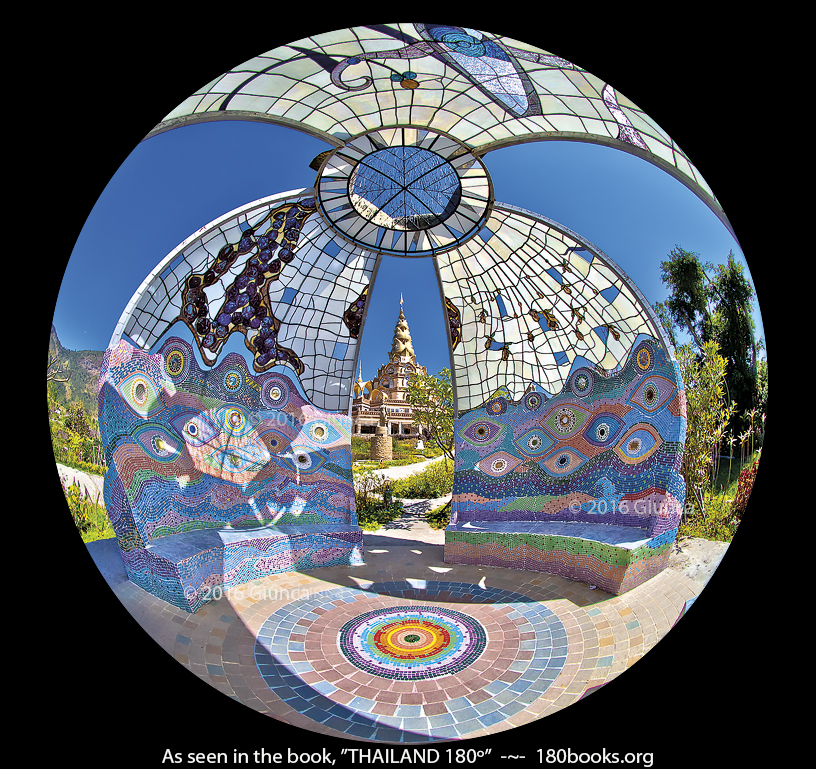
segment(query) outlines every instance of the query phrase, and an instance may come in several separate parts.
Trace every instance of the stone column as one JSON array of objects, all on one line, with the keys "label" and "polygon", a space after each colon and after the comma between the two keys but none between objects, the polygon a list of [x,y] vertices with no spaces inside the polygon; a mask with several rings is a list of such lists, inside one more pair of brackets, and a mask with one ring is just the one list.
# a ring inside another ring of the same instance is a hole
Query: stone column
[{"label": "stone column", "polygon": [[380,422],[376,429],[376,433],[371,442],[370,455],[372,459],[379,460],[388,460],[392,459],[392,446],[390,432],[390,424],[387,419],[387,411],[384,405],[380,408]]}]

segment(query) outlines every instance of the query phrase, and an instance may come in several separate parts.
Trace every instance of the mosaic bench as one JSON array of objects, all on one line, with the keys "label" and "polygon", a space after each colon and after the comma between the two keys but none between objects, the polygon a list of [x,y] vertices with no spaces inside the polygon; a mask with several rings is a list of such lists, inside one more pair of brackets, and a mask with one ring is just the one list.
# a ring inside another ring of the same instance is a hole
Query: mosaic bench
[{"label": "mosaic bench", "polygon": [[172,337],[154,354],[143,352],[124,339],[106,351],[100,378],[100,428],[106,453],[105,500],[129,578],[144,590],[192,613],[223,590],[273,573],[363,563],[362,532],[357,523],[351,468],[350,416],[317,410],[300,395],[292,380],[278,373],[251,374],[242,356],[229,353],[216,368],[204,372],[197,364],[192,345]]},{"label": "mosaic bench", "polygon": [[482,407],[460,415],[455,424],[456,456],[451,521],[445,532],[445,561],[546,572],[590,583],[616,595],[634,588],[666,567],[685,501],[685,485],[680,471],[686,427],[685,395],[677,364],[654,337],[638,337],[625,362],[615,371],[606,371],[576,359],[563,391],[549,399],[539,391],[528,392],[516,403],[498,393]]}]

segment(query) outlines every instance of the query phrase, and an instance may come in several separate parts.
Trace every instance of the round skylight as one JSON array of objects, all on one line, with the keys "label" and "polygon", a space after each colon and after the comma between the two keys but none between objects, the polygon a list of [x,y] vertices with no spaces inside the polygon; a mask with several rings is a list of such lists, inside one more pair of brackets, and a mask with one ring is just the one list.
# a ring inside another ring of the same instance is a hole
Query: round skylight
[{"label": "round skylight", "polygon": [[492,188],[488,173],[481,161],[463,144],[443,134],[423,129],[405,127],[378,130],[356,137],[327,157],[320,171],[316,185],[320,210],[329,225],[343,237],[367,249],[400,256],[426,256],[455,248],[470,239],[484,226],[492,207]]}]

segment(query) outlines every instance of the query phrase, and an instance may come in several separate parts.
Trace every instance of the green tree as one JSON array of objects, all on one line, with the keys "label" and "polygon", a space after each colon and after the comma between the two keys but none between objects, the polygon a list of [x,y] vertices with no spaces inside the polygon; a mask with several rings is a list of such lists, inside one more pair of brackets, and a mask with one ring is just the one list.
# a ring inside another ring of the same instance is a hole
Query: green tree
[{"label": "green tree", "polygon": [[65,427],[72,431],[83,438],[91,437],[92,429],[88,417],[82,405],[78,402],[74,402],[69,405],[67,414],[64,421]]},{"label": "green tree", "polygon": [[673,351],[677,350],[677,327],[668,308],[666,303],[661,302],[657,302],[652,305],[663,328],[667,335]]},{"label": "green tree", "polygon": [[65,362],[60,362],[56,353],[52,354],[49,354],[47,368],[47,382],[53,381],[58,382],[67,382],[70,377],[70,372],[67,371]]},{"label": "green tree", "polygon": [[764,359],[757,362],[757,369],[756,408],[761,422],[757,423],[760,435],[760,444],[764,433],[764,423],[767,410],[768,388],[768,373],[767,360]]},{"label": "green tree", "polygon": [[414,422],[443,453],[447,458],[454,460],[454,419],[453,396],[450,370],[446,368],[436,375],[414,374],[408,379],[407,397],[413,409]]},{"label": "green tree", "polygon": [[[703,324],[707,315],[706,266],[702,264],[697,253],[687,251],[676,245],[669,255],[668,260],[661,262],[661,278],[671,293],[663,305],[665,317],[669,318],[673,323],[689,332],[699,350],[703,349],[704,344],[703,333]],[[666,329],[676,347],[673,327]]]},{"label": "green tree", "polygon": [[736,402],[739,413],[732,419],[731,432],[748,428],[748,412],[757,406],[757,391],[756,344],[754,338],[754,326],[750,305],[754,292],[749,280],[745,277],[742,266],[730,251],[726,265],[719,265],[713,268],[714,276],[709,282],[708,291],[715,309],[707,318],[705,338],[716,340],[721,354],[729,361],[725,380],[730,399]]},{"label": "green tree", "polygon": [[750,427],[750,411],[758,406],[756,356],[758,345],[754,338],[754,326],[750,302],[754,295],[753,287],[731,251],[725,265],[704,264],[697,253],[687,251],[676,245],[666,261],[661,262],[662,280],[669,290],[669,296],[664,303],[656,303],[655,308],[675,350],[677,346],[676,329],[684,329],[691,335],[699,355],[705,356],[705,346],[710,341],[716,341],[719,353],[728,361],[724,383],[727,399],[736,403],[736,410],[730,421],[729,427],[732,435]]},{"label": "green tree", "polygon": [[725,436],[725,431],[734,412],[735,404],[727,399],[725,385],[727,361],[719,352],[717,344],[714,340],[705,343],[701,356],[688,344],[677,350],[677,359],[685,387],[687,406],[687,431],[682,468],[682,472],[686,485],[687,502],[691,500],[698,511],[705,517],[705,493],[710,489],[716,473],[716,459]]}]

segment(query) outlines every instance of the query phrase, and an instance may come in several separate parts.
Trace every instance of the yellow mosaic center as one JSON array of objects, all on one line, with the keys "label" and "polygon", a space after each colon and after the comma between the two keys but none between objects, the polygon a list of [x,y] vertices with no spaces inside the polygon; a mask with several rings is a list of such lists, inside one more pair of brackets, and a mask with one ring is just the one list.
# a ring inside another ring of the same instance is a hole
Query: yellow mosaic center
[{"label": "yellow mosaic center", "polygon": [[451,636],[447,629],[435,623],[422,620],[408,619],[387,624],[381,627],[374,636],[374,644],[381,653],[400,659],[426,658],[447,649],[451,641]]}]

